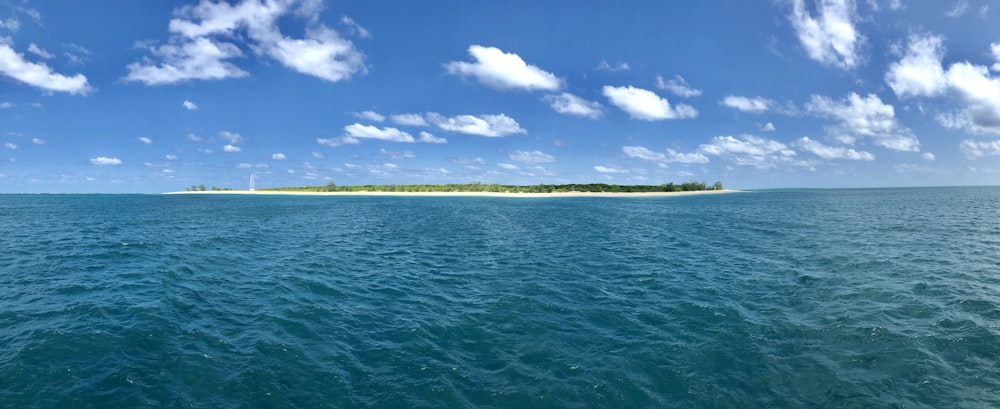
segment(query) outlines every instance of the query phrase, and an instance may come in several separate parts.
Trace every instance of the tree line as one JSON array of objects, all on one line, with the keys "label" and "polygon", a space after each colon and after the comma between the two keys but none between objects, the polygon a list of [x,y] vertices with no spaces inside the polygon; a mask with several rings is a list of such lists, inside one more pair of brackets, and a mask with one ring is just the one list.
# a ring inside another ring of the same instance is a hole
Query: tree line
[{"label": "tree line", "polygon": [[716,182],[711,186],[704,182],[692,181],[676,184],[672,182],[658,185],[624,185],[597,183],[583,184],[559,184],[513,185],[476,183],[460,184],[379,184],[339,186],[331,181],[324,186],[312,186],[269,188],[256,189],[263,191],[339,192],[482,192],[505,193],[547,193],[580,192],[635,193],[660,192],[675,192],[717,190],[724,190],[721,182]]}]

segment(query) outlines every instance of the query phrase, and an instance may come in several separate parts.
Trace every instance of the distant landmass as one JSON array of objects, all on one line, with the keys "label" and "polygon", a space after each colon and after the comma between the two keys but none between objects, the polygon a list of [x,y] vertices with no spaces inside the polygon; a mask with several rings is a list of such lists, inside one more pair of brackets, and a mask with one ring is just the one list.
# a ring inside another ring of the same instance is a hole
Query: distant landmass
[{"label": "distant landmass", "polygon": [[[597,183],[581,184],[559,184],[513,185],[476,183],[460,184],[389,184],[367,185],[337,185],[332,182],[322,186],[281,187],[271,188],[259,188],[254,190],[265,192],[388,192],[415,193],[452,192],[487,193],[568,193],[575,192],[598,193],[649,193],[674,192],[719,191],[725,190],[721,182],[716,182],[710,186],[704,182],[690,181],[678,184],[668,183],[657,185],[624,185]],[[233,189],[213,187],[207,190],[204,185],[189,187],[186,191],[230,191]]]}]

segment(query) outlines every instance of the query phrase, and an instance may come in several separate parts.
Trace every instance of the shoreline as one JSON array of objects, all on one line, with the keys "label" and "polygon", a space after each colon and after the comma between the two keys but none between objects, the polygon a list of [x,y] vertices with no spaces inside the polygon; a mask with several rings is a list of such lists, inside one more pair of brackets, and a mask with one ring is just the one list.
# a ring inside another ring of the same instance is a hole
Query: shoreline
[{"label": "shoreline", "polygon": [[742,191],[726,189],[724,190],[687,191],[681,192],[563,192],[541,193],[480,192],[393,192],[371,191],[343,192],[276,191],[244,190],[212,191],[188,191],[166,192],[162,194],[170,195],[285,195],[308,196],[389,196],[412,197],[508,197],[531,198],[572,197],[664,197],[736,193]]}]

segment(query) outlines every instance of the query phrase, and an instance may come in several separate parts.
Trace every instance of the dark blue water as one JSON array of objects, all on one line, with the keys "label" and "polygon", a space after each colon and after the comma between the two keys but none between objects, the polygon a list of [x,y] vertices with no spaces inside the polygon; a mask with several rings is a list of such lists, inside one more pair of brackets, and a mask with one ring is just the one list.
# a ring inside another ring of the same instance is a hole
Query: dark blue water
[{"label": "dark blue water", "polygon": [[1000,407],[1000,188],[780,191],[669,198],[464,198],[109,195],[0,195],[0,407],[96,407],[238,408],[261,407],[417,408],[904,407]]}]

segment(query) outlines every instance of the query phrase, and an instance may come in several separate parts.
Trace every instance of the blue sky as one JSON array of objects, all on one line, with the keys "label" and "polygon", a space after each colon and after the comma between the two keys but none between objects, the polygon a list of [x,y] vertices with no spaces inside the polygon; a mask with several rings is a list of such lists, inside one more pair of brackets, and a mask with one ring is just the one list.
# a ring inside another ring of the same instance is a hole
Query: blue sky
[{"label": "blue sky", "polygon": [[154,192],[180,190],[195,184],[243,189],[254,172],[258,187],[374,183],[582,183],[653,184],[699,180],[734,188],[833,187],[1000,184],[1000,6],[990,1],[834,0],[775,0],[714,2],[444,1],[419,2],[302,0],[87,2],[0,0],[0,192]]}]

